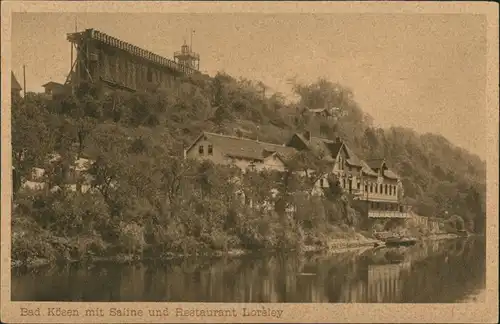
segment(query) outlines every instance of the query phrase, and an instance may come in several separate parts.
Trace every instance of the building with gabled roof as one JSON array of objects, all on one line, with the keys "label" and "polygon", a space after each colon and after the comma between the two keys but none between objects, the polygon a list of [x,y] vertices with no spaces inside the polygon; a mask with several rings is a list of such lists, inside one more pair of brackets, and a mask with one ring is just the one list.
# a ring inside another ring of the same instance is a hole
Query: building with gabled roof
[{"label": "building with gabled roof", "polygon": [[42,85],[45,94],[53,97],[56,96],[64,94],[66,92],[67,88],[65,85],[57,82],[51,81],[48,82]]},{"label": "building with gabled roof", "polygon": [[13,72],[11,72],[11,93],[12,99],[19,98],[21,97],[20,91],[21,93],[22,88],[20,84],[15,76]]},{"label": "building with gabled roof", "polygon": [[262,170],[266,169],[280,171],[285,171],[286,160],[293,156],[296,151],[295,149],[284,145],[262,142],[244,138],[207,132],[202,132],[197,138],[184,152],[186,158],[207,159],[218,164],[223,164],[234,165],[238,167],[243,171],[249,169]]},{"label": "building with gabled roof", "polygon": [[341,187],[346,191],[352,194],[356,200],[365,202],[368,216],[374,218],[406,218],[407,216],[405,209],[402,203],[403,189],[399,176],[387,166],[385,159],[375,159],[364,161],[355,154],[344,141],[337,137],[335,141],[312,136],[310,132],[306,132],[303,134],[294,134],[287,145],[293,147],[298,150],[308,150],[313,154],[317,154],[332,164],[331,172],[337,176]]},{"label": "building with gabled roof", "polygon": [[[365,206],[367,216],[371,218],[406,218],[407,216],[402,204],[403,189],[398,175],[390,169],[384,159],[364,161],[355,154],[344,141],[339,138],[332,140],[312,136],[310,132],[294,134],[286,144],[282,145],[258,141],[240,137],[218,134],[203,131],[184,152],[185,158],[191,158],[201,160],[209,160],[216,164],[233,165],[244,171],[249,170],[260,171],[264,170],[285,171],[287,167],[287,163],[297,152],[306,150],[331,164],[330,173],[336,174],[342,188]],[[322,188],[329,187],[326,173],[324,177],[318,180],[313,193],[320,193]]]},{"label": "building with gabled roof", "polygon": [[370,159],[366,161],[367,164],[373,171],[382,173],[384,177],[386,177],[390,179],[398,180],[399,176],[392,170],[388,168],[386,160],[382,158],[377,158],[379,159]]}]

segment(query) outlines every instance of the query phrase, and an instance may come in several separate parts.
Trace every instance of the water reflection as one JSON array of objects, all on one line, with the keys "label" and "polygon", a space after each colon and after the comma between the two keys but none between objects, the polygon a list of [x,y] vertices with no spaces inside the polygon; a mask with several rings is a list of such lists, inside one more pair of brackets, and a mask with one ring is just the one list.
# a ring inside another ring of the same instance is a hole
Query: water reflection
[{"label": "water reflection", "polygon": [[324,302],[343,303],[350,302],[373,303],[379,302],[388,303],[410,302],[415,303],[456,302],[485,286],[485,240],[470,238],[450,241],[423,242],[413,247],[394,249],[381,248],[362,251],[340,253],[328,256],[268,255],[253,255],[235,259],[225,258],[202,260],[198,259],[170,262],[129,265],[103,264],[88,268],[73,266],[62,268],[43,269],[37,272],[23,273],[14,270],[12,281],[12,300],[64,301],[153,301],[210,302]]}]

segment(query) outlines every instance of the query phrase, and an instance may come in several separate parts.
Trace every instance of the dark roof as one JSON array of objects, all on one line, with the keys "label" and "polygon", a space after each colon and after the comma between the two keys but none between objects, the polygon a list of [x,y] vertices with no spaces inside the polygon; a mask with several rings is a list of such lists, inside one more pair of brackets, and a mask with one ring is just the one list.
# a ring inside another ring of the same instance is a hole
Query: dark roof
[{"label": "dark roof", "polygon": [[362,168],[362,172],[367,175],[374,176],[378,176],[378,174],[374,171],[369,166],[365,161],[361,160]]},{"label": "dark roof", "polygon": [[41,86],[44,87],[64,87],[64,85],[63,84],[51,81],[49,81],[49,82]]},{"label": "dark roof", "polygon": [[379,170],[384,162],[385,166],[386,164],[386,168],[384,170],[384,176],[391,179],[399,179],[399,176],[387,166],[386,160],[382,158],[378,158],[376,159],[370,159],[366,161],[367,165],[372,169],[375,170]]},{"label": "dark roof", "polygon": [[[312,151],[320,151],[331,153],[324,158],[329,161],[334,161],[337,157],[341,149],[345,150],[347,157],[346,161],[349,165],[354,166],[361,167],[362,172],[367,175],[374,176],[378,176],[377,170],[381,167],[385,159],[372,159],[365,161],[359,158],[349,147],[344,141],[334,141],[322,138],[311,136],[309,141],[303,134],[296,133],[295,135]],[[384,176],[391,179],[399,179],[399,176],[393,171],[388,168],[384,170]]]},{"label": "dark roof", "polygon": [[386,160],[382,158],[378,158],[376,159],[370,159],[366,160],[367,165],[371,168],[375,170],[380,169],[382,165],[385,161]]},{"label": "dark roof", "polygon": [[[262,142],[240,137],[219,134],[207,132],[203,132],[187,149],[186,152],[191,150],[195,145],[203,136],[213,144],[223,151],[226,156],[257,160],[261,161],[271,155],[276,154],[285,159],[291,158],[297,151],[294,147],[286,146],[272,143]],[[384,159],[371,159],[366,162],[358,157],[343,141],[339,142],[311,136],[308,142],[302,134],[297,133],[294,135],[303,141],[311,151],[322,151],[329,154],[326,155],[325,160],[334,161],[342,148],[346,150],[348,164],[361,167],[363,173],[367,175],[376,176],[379,174],[373,170],[379,169]],[[383,172],[385,177],[393,179],[399,179],[399,176],[390,169],[387,169]],[[369,165],[375,166],[373,168]]]},{"label": "dark roof", "polygon": [[334,161],[337,157],[339,153],[342,148],[344,149],[347,155],[347,164],[354,166],[363,167],[362,162],[350,148],[341,140],[337,141],[333,141],[328,139],[311,136],[309,141],[305,136],[297,133],[296,136],[302,140],[306,146],[313,151],[321,151],[330,153],[324,158],[329,161]]},{"label": "dark roof", "polygon": [[388,169],[384,171],[384,176],[388,178],[394,179],[396,180],[400,178],[398,174],[397,174],[393,171],[389,169]]},{"label": "dark roof", "polygon": [[[338,154],[338,150],[339,151],[342,144],[340,144],[330,140],[311,136],[308,141],[305,136],[299,133],[294,134],[313,152],[320,153],[320,152],[325,154],[325,160],[333,162]],[[337,144],[339,146],[337,149]]]},{"label": "dark roof", "polygon": [[12,90],[16,90],[18,91],[22,90],[22,88],[15,76],[13,72],[11,72],[11,88]]},{"label": "dark roof", "polygon": [[347,153],[348,158],[347,159],[347,163],[353,166],[363,167],[362,160],[356,156],[356,155],[348,146],[344,144],[344,147]]},{"label": "dark roof", "polygon": [[326,142],[325,145],[329,150],[332,156],[333,157],[337,157],[342,147],[343,143],[341,142]]},{"label": "dark roof", "polygon": [[262,160],[275,153],[285,159],[292,157],[297,152],[294,148],[272,143],[262,142],[244,138],[207,132],[203,132],[186,151],[191,150],[198,141],[204,136],[214,145],[216,145],[226,156],[257,160]]}]

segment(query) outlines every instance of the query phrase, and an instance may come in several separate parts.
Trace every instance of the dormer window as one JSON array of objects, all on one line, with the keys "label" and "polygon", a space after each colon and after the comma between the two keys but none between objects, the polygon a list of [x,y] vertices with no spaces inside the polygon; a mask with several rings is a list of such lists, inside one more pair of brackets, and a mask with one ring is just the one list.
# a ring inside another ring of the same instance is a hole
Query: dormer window
[{"label": "dormer window", "polygon": [[204,147],[205,146],[201,145],[199,147],[199,154],[202,155],[204,154]]}]

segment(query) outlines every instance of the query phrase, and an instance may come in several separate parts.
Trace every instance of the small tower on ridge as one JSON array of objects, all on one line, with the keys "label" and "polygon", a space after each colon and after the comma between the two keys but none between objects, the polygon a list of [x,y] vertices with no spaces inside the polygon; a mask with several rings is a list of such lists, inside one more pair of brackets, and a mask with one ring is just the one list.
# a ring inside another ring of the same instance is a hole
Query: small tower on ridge
[{"label": "small tower on ridge", "polygon": [[176,51],[174,54],[174,58],[175,62],[181,65],[187,66],[193,69],[198,70],[199,70],[200,57],[198,53],[192,51],[192,46],[188,46],[184,41],[184,43],[181,47],[181,51]]}]

